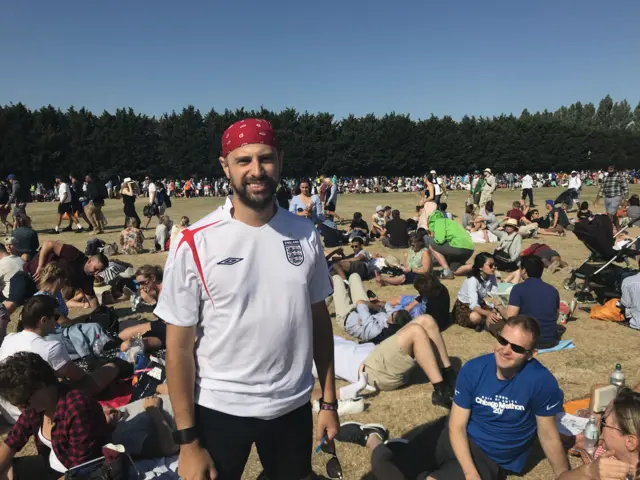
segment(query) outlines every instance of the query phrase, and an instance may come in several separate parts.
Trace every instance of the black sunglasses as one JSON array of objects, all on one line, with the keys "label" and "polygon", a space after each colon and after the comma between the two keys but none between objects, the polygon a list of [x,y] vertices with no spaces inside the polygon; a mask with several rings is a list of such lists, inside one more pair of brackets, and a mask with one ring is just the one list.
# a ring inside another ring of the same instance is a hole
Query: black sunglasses
[{"label": "black sunglasses", "polygon": [[332,479],[343,480],[343,475],[341,465],[338,458],[336,454],[335,445],[334,441],[329,443],[325,441],[321,447],[322,452],[331,455],[331,457],[327,463],[326,468],[327,476]]},{"label": "black sunglasses", "polygon": [[531,352],[532,350],[525,349],[525,348],[519,345],[510,342],[500,335],[497,335],[496,338],[500,345],[505,346],[509,345],[514,352],[518,354],[527,354]]}]

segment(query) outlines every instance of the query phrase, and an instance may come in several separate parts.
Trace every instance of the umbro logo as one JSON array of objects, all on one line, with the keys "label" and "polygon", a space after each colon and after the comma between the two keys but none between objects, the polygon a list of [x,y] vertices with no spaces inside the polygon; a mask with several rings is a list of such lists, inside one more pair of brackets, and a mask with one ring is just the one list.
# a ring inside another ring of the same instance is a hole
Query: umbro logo
[{"label": "umbro logo", "polygon": [[233,265],[243,260],[242,258],[230,257],[229,257],[217,263],[219,265]]}]

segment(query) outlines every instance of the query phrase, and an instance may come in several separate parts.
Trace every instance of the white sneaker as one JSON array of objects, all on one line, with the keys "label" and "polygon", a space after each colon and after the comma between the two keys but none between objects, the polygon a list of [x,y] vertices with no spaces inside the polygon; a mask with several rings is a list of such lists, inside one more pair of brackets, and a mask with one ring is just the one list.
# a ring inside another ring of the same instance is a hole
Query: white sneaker
[{"label": "white sneaker", "polygon": [[[356,414],[364,412],[364,400],[361,396],[353,399],[338,400],[338,415],[342,416],[343,415]],[[312,403],[312,407],[313,413],[318,413],[320,410],[319,400],[314,400]]]}]

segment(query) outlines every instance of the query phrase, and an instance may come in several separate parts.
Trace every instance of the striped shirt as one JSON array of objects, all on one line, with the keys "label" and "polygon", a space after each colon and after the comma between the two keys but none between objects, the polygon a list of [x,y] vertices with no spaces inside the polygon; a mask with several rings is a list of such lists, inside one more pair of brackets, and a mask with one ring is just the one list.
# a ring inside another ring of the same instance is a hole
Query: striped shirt
[{"label": "striped shirt", "polygon": [[607,175],[602,182],[598,195],[600,197],[610,198],[617,197],[622,197],[627,198],[629,195],[629,185],[626,176],[621,172],[614,172]]}]

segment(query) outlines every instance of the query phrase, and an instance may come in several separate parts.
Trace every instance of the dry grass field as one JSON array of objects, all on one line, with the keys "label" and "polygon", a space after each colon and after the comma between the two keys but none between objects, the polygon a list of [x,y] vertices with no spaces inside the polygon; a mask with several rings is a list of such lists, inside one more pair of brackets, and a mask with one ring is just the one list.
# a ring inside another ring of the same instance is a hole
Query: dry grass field
[{"label": "dry grass field", "polygon": [[[605,381],[616,363],[621,362],[629,383],[640,382],[640,358],[638,354],[640,343],[640,333],[614,324],[591,320],[586,313],[578,311],[576,320],[568,324],[564,338],[573,340],[577,348],[573,350],[541,355],[539,359],[556,376],[568,399],[584,396],[592,384]],[[390,429],[392,436],[400,437],[416,427],[447,414],[447,410],[432,406],[430,399],[432,388],[427,382],[392,392],[386,392],[368,399],[366,411],[360,415],[342,419],[360,421],[364,423],[382,423]],[[356,211],[362,212],[369,223],[376,204],[390,205],[400,210],[404,218],[413,216],[418,194],[395,194],[344,195],[339,198],[338,213],[348,218]],[[454,326],[443,333],[449,352],[457,366],[476,356],[492,351],[494,344],[490,335]],[[73,244],[82,250],[90,235],[66,233],[56,236],[47,234],[55,218],[55,203],[29,205],[28,211],[33,220],[35,228],[40,231],[40,240],[53,239]],[[347,479],[366,478],[370,468],[369,453],[364,448],[348,445],[337,445],[337,451]],[[174,200],[174,207],[166,212],[175,221],[187,214],[194,222],[222,203],[222,199]],[[574,267],[587,256],[587,250],[570,232],[566,238],[543,237],[545,241],[558,251]],[[120,200],[111,200],[106,204],[105,213],[109,221],[106,234],[100,237],[109,242],[116,242],[123,221],[122,206]],[[519,197],[519,192],[500,190],[495,194],[496,212],[503,214],[510,208],[511,202]],[[164,265],[166,254],[150,253],[136,256],[120,258],[137,266],[147,263]],[[545,479],[554,478],[548,462],[544,459],[522,477],[528,479]],[[448,199],[449,211],[458,217],[462,215],[466,192],[452,192]],[[367,282],[367,288],[371,288],[381,297],[412,291],[411,286],[381,288],[373,282]],[[572,298],[562,287],[563,276],[545,273],[544,280],[556,286],[565,302]],[[542,206],[546,198],[556,198],[562,189],[535,189],[535,201]],[[255,452],[251,457],[243,478],[254,479],[261,470]],[[323,454],[314,455],[314,466],[317,473],[324,473],[324,465],[328,458]],[[453,302],[463,279],[446,282]],[[596,187],[586,187],[582,198],[592,203],[596,193]],[[117,305],[119,314],[126,316],[131,314],[127,302]],[[373,252],[381,252],[385,249],[377,241],[368,248]],[[492,251],[495,245],[476,245],[476,251]],[[334,330],[338,335],[347,336],[340,326],[334,321]],[[9,331],[14,330],[17,319],[13,318]],[[137,207],[141,213],[143,203],[142,198]],[[153,239],[145,243],[151,249]],[[525,247],[533,241],[525,240]],[[640,229],[635,229],[635,234],[640,234]],[[155,228],[156,220],[150,225]],[[632,190],[639,192],[635,185]]]}]

